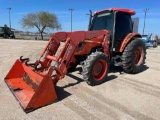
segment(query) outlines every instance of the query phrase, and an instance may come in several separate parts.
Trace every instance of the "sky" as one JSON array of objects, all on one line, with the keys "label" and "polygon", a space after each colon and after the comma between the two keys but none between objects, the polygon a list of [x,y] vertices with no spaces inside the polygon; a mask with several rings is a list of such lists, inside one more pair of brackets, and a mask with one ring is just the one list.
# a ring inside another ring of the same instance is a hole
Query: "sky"
[{"label": "sky", "polygon": [[[67,31],[67,32],[71,30],[71,13],[68,9],[73,8],[74,9],[73,13],[72,24],[72,29],[73,31],[82,30],[87,30],[89,18],[88,14],[91,9],[93,12],[109,8],[125,8],[135,10],[136,14],[131,17],[139,17],[139,32],[141,35],[143,31],[144,19],[144,9],[149,8],[149,10],[147,13],[146,20],[146,24],[144,33],[147,34],[153,33],[151,34],[160,36],[160,0],[0,0],[0,26],[4,26],[6,23],[9,27],[9,12],[7,8],[12,8],[11,11],[11,20],[12,28],[17,29],[15,30],[30,31],[35,32],[39,31],[35,28],[36,29],[25,29],[21,27],[20,21],[24,15],[34,12],[45,11],[56,14],[58,18],[58,19],[62,26],[62,30],[60,31]],[[58,32],[55,30],[51,30],[48,32]]]}]

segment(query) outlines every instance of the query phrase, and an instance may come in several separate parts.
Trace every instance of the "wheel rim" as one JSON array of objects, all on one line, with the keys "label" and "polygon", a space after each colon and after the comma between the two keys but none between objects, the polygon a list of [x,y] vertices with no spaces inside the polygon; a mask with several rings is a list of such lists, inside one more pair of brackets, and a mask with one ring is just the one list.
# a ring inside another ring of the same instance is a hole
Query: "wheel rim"
[{"label": "wheel rim", "polygon": [[143,51],[141,47],[138,47],[134,54],[134,61],[135,65],[140,65],[143,59]]},{"label": "wheel rim", "polygon": [[108,67],[105,60],[101,59],[102,60],[97,61],[93,67],[92,72],[93,78],[97,81],[101,81],[104,77],[106,74]]}]

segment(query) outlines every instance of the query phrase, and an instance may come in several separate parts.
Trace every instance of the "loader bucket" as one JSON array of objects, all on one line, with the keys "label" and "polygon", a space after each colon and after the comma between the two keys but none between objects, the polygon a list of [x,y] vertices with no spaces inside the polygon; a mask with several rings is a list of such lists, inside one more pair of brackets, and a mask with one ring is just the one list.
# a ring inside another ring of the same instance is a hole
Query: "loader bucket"
[{"label": "loader bucket", "polygon": [[55,86],[53,83],[50,75],[36,72],[34,71],[33,67],[29,66],[27,66],[19,60],[16,60],[15,64],[14,64],[5,78],[5,81],[8,86],[21,105],[25,112],[29,112],[37,108],[51,103],[57,100],[57,94],[56,96]]}]

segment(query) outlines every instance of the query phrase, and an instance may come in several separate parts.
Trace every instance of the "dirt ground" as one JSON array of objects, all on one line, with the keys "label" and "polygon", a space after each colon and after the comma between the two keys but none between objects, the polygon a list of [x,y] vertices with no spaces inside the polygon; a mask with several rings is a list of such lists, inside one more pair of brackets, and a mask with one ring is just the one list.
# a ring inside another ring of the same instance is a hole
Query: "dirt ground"
[{"label": "dirt ground", "polygon": [[23,111],[18,102],[12,94],[7,86],[4,81],[5,76],[17,58],[22,55],[31,58],[32,61],[39,58],[39,55],[45,46],[46,42],[44,41],[33,41],[9,40],[0,39],[0,103],[0,120],[52,120],[50,119],[59,120],[99,120],[97,119],[104,120],[154,120],[152,119],[160,120],[160,47],[147,49],[147,56],[146,63],[141,73],[134,75],[125,74],[121,68],[117,67],[111,67],[110,72],[108,75],[108,78],[105,83],[93,87],[89,86],[84,82],[80,73],[81,69],[78,67],[76,71],[71,74],[67,74],[65,78],[58,82],[59,89],[58,90],[59,101],[57,102],[41,108],[27,114]]}]

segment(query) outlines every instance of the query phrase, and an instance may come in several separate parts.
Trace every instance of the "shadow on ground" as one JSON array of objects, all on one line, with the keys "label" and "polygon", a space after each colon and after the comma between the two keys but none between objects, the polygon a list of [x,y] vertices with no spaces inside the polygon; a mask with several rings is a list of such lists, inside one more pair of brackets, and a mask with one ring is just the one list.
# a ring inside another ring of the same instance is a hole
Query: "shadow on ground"
[{"label": "shadow on ground", "polygon": [[[80,84],[78,83],[85,81],[83,79],[76,76],[72,74],[68,74],[66,75],[74,79],[74,80],[78,80],[77,81],[76,83],[72,83],[65,86],[64,87],[64,88],[76,85],[76,84]],[[109,81],[113,80],[118,77],[114,75],[109,75],[106,80],[102,83],[100,84],[102,84]],[[77,74],[81,74],[82,70],[82,68],[80,67],[78,67],[74,70],[80,72]],[[86,82],[86,84],[87,84],[87,83]]]},{"label": "shadow on ground", "polygon": [[140,72],[143,72],[147,70],[148,69],[150,68],[146,65],[143,65],[142,67],[142,71]]},{"label": "shadow on ground", "polygon": [[55,87],[58,99],[58,101],[57,102],[62,100],[70,96],[71,94],[63,89],[65,88],[63,87],[56,86],[56,89]]},{"label": "shadow on ground", "polygon": [[[113,73],[119,72],[120,74],[124,74],[125,72],[122,67],[118,66],[115,66],[111,65],[110,67],[110,71],[108,72]],[[150,68],[146,65],[143,65],[140,73],[145,71]],[[127,73],[126,72],[126,74],[127,74]]]},{"label": "shadow on ground", "polygon": [[[74,79],[75,80],[77,81],[74,83],[70,83],[62,87],[56,86],[56,90],[58,98],[59,102],[60,101],[66,98],[71,95],[71,94],[64,90],[66,88],[74,86],[82,82],[84,82],[84,80],[82,78],[78,77],[77,76],[72,74],[73,73],[69,73],[66,75]],[[108,72],[113,73],[119,72],[121,74],[125,73],[123,69],[121,68],[123,67],[111,66],[110,69],[110,71]],[[114,75],[109,75],[106,80],[107,81],[105,81],[99,85],[106,83],[104,82],[107,82],[115,79],[119,76]],[[82,70],[82,68],[80,67],[78,67],[74,70],[79,72],[77,73],[80,74],[81,74]],[[146,71],[149,67],[145,65],[143,65],[142,72]]]}]

